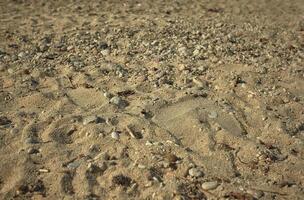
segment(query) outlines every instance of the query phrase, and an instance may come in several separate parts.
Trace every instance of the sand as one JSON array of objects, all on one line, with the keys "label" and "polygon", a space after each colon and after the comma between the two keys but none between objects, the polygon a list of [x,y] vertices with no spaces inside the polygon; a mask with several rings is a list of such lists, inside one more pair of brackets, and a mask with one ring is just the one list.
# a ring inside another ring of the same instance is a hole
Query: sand
[{"label": "sand", "polygon": [[103,1],[57,0],[43,1],[1,0],[0,6],[0,199],[159,199],[163,200],[206,199],[304,199],[304,66],[304,4],[302,0],[284,1],[277,0],[207,1],[190,0],[174,1],[121,1],[115,0]]}]

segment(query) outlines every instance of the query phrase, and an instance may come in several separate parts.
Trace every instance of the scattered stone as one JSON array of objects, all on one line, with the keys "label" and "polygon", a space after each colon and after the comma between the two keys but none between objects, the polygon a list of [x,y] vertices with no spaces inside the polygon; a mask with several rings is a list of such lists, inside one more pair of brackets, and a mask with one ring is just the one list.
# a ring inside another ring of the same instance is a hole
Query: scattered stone
[{"label": "scattered stone", "polygon": [[93,115],[94,116],[88,116],[83,119],[83,125],[86,125],[90,123],[98,123],[102,122],[102,118],[101,118],[97,116]]},{"label": "scattered stone", "polygon": [[24,52],[20,52],[18,55],[18,57],[22,58],[26,55],[25,54]]},{"label": "scattered stone", "polygon": [[30,138],[26,138],[25,141],[26,144],[37,144],[38,142],[39,141],[35,138],[29,137]]},{"label": "scattered stone", "polygon": [[206,88],[207,86],[207,82],[201,81],[201,80],[197,78],[193,78],[192,80],[194,84],[195,83],[199,88]]},{"label": "scattered stone", "polygon": [[126,126],[126,129],[129,134],[132,138],[139,139],[143,138],[142,137],[141,133],[135,132],[128,126]]},{"label": "scattered stone", "polygon": [[14,72],[15,71],[11,68],[7,69],[7,70],[9,74],[13,74]]},{"label": "scattered stone", "polygon": [[217,118],[218,114],[216,113],[218,112],[212,111],[208,114],[208,117],[213,119],[216,118]]},{"label": "scattered stone", "polygon": [[2,72],[6,69],[4,65],[5,64],[1,64],[0,62],[0,71]]},{"label": "scattered stone", "polygon": [[247,193],[251,195],[255,198],[258,199],[259,199],[265,194],[263,192],[258,190],[249,189],[248,188]]},{"label": "scattered stone", "polygon": [[112,183],[115,185],[123,186],[125,187],[129,187],[131,185],[132,181],[132,179],[128,177],[121,174],[119,175],[117,175],[112,178]]},{"label": "scattered stone", "polygon": [[110,99],[110,103],[114,104],[115,105],[120,108],[123,108],[127,106],[127,102],[122,99],[122,98],[118,96],[115,96]]},{"label": "scattered stone", "polygon": [[14,128],[12,129],[11,129],[10,133],[12,134],[16,134],[20,131],[19,128]]},{"label": "scattered stone", "polygon": [[144,165],[140,164],[136,165],[139,167],[137,168],[144,169],[147,167]]},{"label": "scattered stone", "polygon": [[103,94],[106,98],[110,99],[114,96],[112,94],[108,92],[104,92]]},{"label": "scattered stone", "polygon": [[94,161],[98,160],[102,160],[106,161],[110,160],[110,156],[107,152],[103,152],[101,153],[96,156],[95,156],[93,160],[96,160]]},{"label": "scattered stone", "polygon": [[203,188],[201,189],[208,190],[212,190],[217,188],[219,184],[218,183],[217,181],[209,181],[211,182],[206,182],[202,183],[201,187]]},{"label": "scattered stone", "polygon": [[8,119],[8,118],[4,116],[0,116],[0,126],[2,126],[7,125],[12,123],[12,121]]},{"label": "scattered stone", "polygon": [[168,153],[164,155],[164,158],[170,163],[176,163],[179,159],[177,156],[171,153]]},{"label": "scattered stone", "polygon": [[100,42],[99,47],[99,49],[103,50],[108,48],[109,47],[107,43],[105,42]]},{"label": "scattered stone", "polygon": [[203,175],[203,173],[200,169],[196,168],[191,168],[188,172],[190,176],[198,178],[198,177],[202,177]]},{"label": "scattered stone", "polygon": [[114,131],[111,133],[111,137],[116,140],[119,140],[119,136],[120,137],[118,132]]},{"label": "scattered stone", "polygon": [[152,146],[154,144],[150,141],[148,139],[145,144],[147,146]]},{"label": "scattered stone", "polygon": [[96,174],[97,173],[103,173],[103,171],[100,167],[93,163],[89,163],[87,167],[88,171],[88,172]]},{"label": "scattered stone", "polygon": [[37,170],[41,173],[49,173],[51,171],[48,169],[42,169],[44,168]]},{"label": "scattered stone", "polygon": [[75,169],[79,167],[81,163],[81,160],[77,160],[73,162],[72,162],[67,165],[67,168],[71,169]]},{"label": "scattered stone", "polygon": [[101,50],[101,54],[104,56],[108,56],[110,54],[110,50],[108,49],[103,49],[105,50]]},{"label": "scattered stone", "polygon": [[39,153],[39,150],[38,150],[34,148],[29,148],[27,152],[29,153],[27,154],[35,154]]}]

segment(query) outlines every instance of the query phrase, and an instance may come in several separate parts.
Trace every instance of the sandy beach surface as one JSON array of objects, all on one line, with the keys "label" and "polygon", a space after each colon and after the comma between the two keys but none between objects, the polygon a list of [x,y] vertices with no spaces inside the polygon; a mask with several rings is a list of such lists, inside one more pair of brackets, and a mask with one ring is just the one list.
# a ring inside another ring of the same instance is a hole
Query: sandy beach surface
[{"label": "sandy beach surface", "polygon": [[92,1],[70,0],[0,0],[0,199],[100,200],[109,199],[125,200],[129,199],[166,200],[210,199],[263,200],[300,200],[304,198],[304,0],[228,0],[131,0],[127,1],[117,0]]}]

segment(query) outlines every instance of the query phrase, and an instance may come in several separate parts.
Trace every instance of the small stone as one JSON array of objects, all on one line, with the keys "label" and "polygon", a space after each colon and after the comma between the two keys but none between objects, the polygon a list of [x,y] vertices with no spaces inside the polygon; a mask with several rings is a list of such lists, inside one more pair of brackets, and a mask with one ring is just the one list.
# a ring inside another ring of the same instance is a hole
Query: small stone
[{"label": "small stone", "polygon": [[101,169],[98,165],[91,163],[89,163],[87,167],[87,170],[92,173],[97,173],[103,171]]},{"label": "small stone", "polygon": [[20,52],[18,55],[18,57],[22,58],[23,56],[24,58],[25,54],[24,52]]},{"label": "small stone", "polygon": [[119,140],[119,133],[115,131],[114,130],[111,134],[111,137],[116,140]]},{"label": "small stone", "polygon": [[119,107],[120,108],[122,108],[126,106],[126,102],[119,97],[119,96],[115,96],[110,99],[110,103],[111,103]]},{"label": "small stone", "polygon": [[259,199],[265,194],[261,191],[257,190],[248,189],[247,192],[249,194],[251,194],[254,198]]},{"label": "small stone", "polygon": [[100,122],[100,120],[101,118],[97,116],[88,116],[84,118],[83,121],[83,125],[86,125],[90,123],[96,123]]},{"label": "small stone", "polygon": [[106,98],[110,99],[114,96],[112,94],[108,92],[104,92],[103,94]]},{"label": "small stone", "polygon": [[104,56],[106,56],[110,54],[110,50],[109,49],[105,49],[101,51],[101,54]]},{"label": "small stone", "polygon": [[96,156],[95,157],[93,160],[101,160],[106,161],[110,160],[110,156],[107,152],[103,152],[101,153]]},{"label": "small stone", "polygon": [[215,117],[216,119],[218,115],[217,112],[213,111],[211,111],[208,116],[208,117],[214,119]]},{"label": "small stone", "polygon": [[169,163],[176,163],[177,160],[178,162],[179,158],[177,156],[171,153],[167,153],[169,154],[165,154],[164,157]]},{"label": "small stone", "polygon": [[217,181],[209,181],[211,182],[206,182],[202,183],[201,187],[203,188],[201,189],[208,190],[212,190],[217,188],[219,184],[218,183]]},{"label": "small stone", "polygon": [[68,46],[67,49],[67,51],[72,51],[70,50],[74,49],[74,46]]},{"label": "small stone", "polygon": [[79,160],[72,162],[67,165],[67,168],[71,169],[75,169],[79,167],[81,163],[81,161]]},{"label": "small stone", "polygon": [[49,173],[50,171],[51,170],[47,169],[42,168],[42,169],[37,170],[41,173]]},{"label": "small stone", "polygon": [[138,168],[143,169],[147,168],[146,167],[145,165],[139,164],[138,163]]},{"label": "small stone", "polygon": [[4,65],[0,63],[0,70],[1,72],[5,70],[6,69]]},{"label": "small stone", "polygon": [[9,74],[13,74],[14,72],[15,71],[11,68],[7,69],[7,70]]},{"label": "small stone", "polygon": [[4,116],[0,116],[0,126],[7,125],[12,123],[12,121],[8,119],[8,118]]},{"label": "small stone", "polygon": [[152,146],[154,144],[152,142],[148,140],[149,141],[146,141],[145,145],[148,146]]},{"label": "small stone", "polygon": [[110,103],[112,103],[116,105],[120,105],[122,103],[122,99],[120,97],[116,96],[115,96],[110,99]]},{"label": "small stone", "polygon": [[132,179],[130,177],[120,174],[118,175],[117,175],[112,178],[112,182],[114,185],[118,185],[126,187],[129,187],[131,185],[132,181]]},{"label": "small stone", "polygon": [[31,138],[26,138],[25,141],[26,144],[35,144],[39,142],[34,138],[29,137]]},{"label": "small stone", "polygon": [[29,153],[27,154],[35,154],[39,153],[39,150],[38,150],[34,148],[29,148],[27,152]]},{"label": "small stone", "polygon": [[13,134],[17,134],[20,130],[18,128],[14,128],[12,129],[11,129],[10,133]]},{"label": "small stone", "polygon": [[203,176],[203,173],[200,169],[196,168],[191,168],[188,173],[189,173],[190,176],[195,177],[199,177]]}]

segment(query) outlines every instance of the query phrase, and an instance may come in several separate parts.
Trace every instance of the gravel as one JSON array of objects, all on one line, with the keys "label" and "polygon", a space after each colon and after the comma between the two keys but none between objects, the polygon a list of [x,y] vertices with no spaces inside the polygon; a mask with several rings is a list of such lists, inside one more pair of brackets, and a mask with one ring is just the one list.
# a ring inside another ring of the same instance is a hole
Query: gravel
[{"label": "gravel", "polygon": [[196,178],[201,177],[203,176],[203,172],[198,168],[191,168],[191,170],[190,168],[188,172],[189,174],[189,175]]},{"label": "gravel", "polygon": [[211,182],[206,182],[202,183],[201,187],[203,188],[201,189],[208,190],[212,190],[217,188],[219,184],[218,183],[217,181],[209,181]]}]

